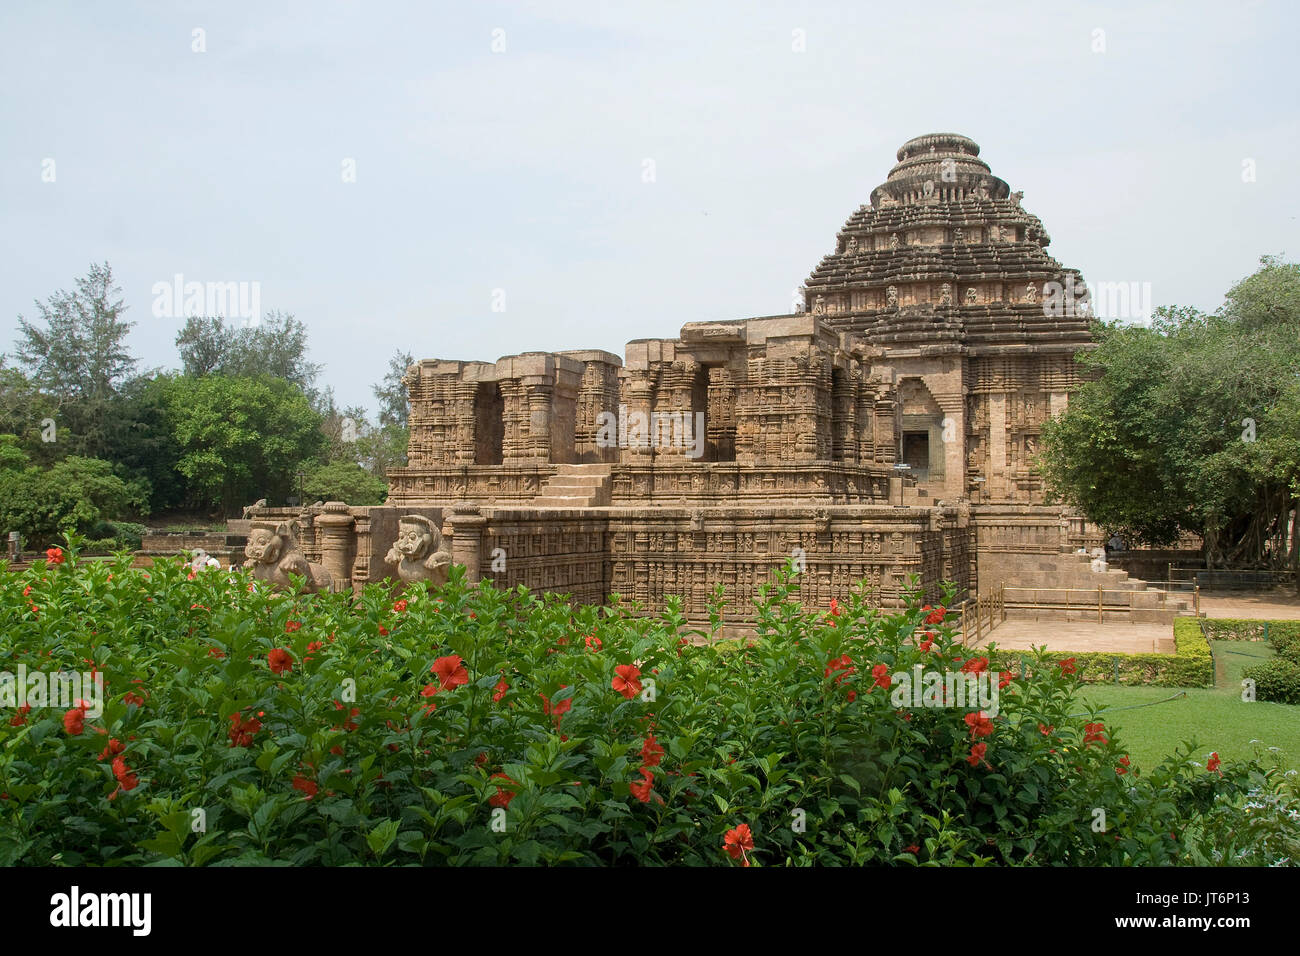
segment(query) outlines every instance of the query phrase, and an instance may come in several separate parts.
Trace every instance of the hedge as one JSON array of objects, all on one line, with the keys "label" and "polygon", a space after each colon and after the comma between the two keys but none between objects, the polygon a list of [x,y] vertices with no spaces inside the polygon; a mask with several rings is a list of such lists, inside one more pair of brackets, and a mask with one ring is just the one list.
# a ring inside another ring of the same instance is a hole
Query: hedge
[{"label": "hedge", "polygon": [[1216,640],[1257,641],[1264,640],[1266,635],[1276,647],[1277,641],[1292,642],[1300,641],[1300,621],[1294,620],[1224,619],[1205,619],[1200,622],[1208,638]]},{"label": "hedge", "polygon": [[[1205,688],[1214,686],[1214,664],[1208,641],[1195,618],[1179,618],[1174,621],[1175,654],[1127,654],[1108,652],[1079,652],[1057,651],[1047,653],[1046,657],[1056,662],[1073,659],[1079,680],[1089,683],[1118,683],[1122,685],[1144,685]],[[1026,667],[1027,651],[997,650],[993,656],[994,667],[1020,672]]]}]

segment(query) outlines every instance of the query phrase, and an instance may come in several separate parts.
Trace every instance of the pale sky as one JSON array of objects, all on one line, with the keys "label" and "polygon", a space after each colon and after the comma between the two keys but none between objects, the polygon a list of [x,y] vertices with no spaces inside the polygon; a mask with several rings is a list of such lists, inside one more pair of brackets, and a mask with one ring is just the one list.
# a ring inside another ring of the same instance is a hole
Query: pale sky
[{"label": "pale sky", "polygon": [[[676,336],[683,323],[783,313],[848,216],[886,176],[903,141],[932,131],[967,134],[1053,237],[1048,252],[1092,282],[1150,282],[1153,302],[1210,308],[1267,253],[1300,258],[1296,42],[1300,24],[1296,3],[1259,3],[1027,3],[537,2],[65,3],[5,1],[0,26],[0,350],[11,351],[18,318],[104,259],[112,266],[135,325],[129,344],[145,366],[175,367],[179,316],[154,316],[155,282],[259,282],[261,309],[291,312],[308,325],[313,358],[343,404],[374,404],[370,390],[399,346],[420,358],[487,360],[522,351],[600,348],[622,355],[628,339]],[[355,161],[355,182],[344,182],[344,161]]]}]

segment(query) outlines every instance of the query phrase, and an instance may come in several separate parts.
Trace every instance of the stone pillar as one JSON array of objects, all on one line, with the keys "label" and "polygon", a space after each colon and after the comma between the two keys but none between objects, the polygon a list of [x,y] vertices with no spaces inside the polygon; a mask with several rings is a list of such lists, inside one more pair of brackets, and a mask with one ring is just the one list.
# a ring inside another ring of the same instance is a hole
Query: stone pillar
[{"label": "stone pillar", "polygon": [[1053,419],[1066,410],[1068,402],[1068,393],[1063,391],[1054,391],[1049,394],[1049,413]]},{"label": "stone pillar", "polygon": [[370,580],[371,532],[371,520],[368,510],[361,510],[354,513],[355,527],[355,541],[354,558],[351,579],[353,590],[359,593]]},{"label": "stone pillar", "polygon": [[551,431],[553,411],[554,381],[544,377],[527,377],[522,380],[527,397],[528,421],[527,457],[533,461],[549,462],[551,455]]},{"label": "stone pillar", "polygon": [[1007,393],[993,393],[988,396],[989,422],[989,435],[987,493],[990,500],[1004,500],[1009,497],[1009,489],[1006,471],[1007,449]]},{"label": "stone pillar", "polygon": [[355,549],[354,519],[345,503],[334,501],[325,503],[322,511],[315,519],[315,525],[319,530],[321,541],[321,562],[333,579],[335,590],[343,590],[349,586]]},{"label": "stone pillar", "polygon": [[481,580],[481,565],[482,536],[487,519],[480,514],[479,506],[474,503],[458,503],[452,506],[451,515],[447,519],[451,537],[451,551],[453,563],[463,565],[466,570],[466,583],[475,584]]},{"label": "stone pillar", "polygon": [[940,435],[943,449],[944,465],[944,496],[950,503],[967,496],[966,484],[965,417],[965,398],[959,394],[940,396],[936,398],[946,420],[940,423]]}]

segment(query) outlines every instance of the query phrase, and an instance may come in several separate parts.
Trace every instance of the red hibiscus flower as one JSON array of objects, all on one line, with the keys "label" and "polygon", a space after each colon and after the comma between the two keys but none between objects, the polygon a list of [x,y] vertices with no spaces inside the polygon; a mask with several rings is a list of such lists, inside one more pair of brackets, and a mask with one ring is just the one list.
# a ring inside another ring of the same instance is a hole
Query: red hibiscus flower
[{"label": "red hibiscus flower", "polygon": [[639,783],[633,783],[629,784],[630,793],[637,798],[640,802],[647,803],[650,801],[653,785],[653,775],[650,770],[643,768],[639,771],[643,780]]},{"label": "red hibiscus flower", "polygon": [[641,755],[644,766],[649,767],[658,766],[665,751],[663,747],[659,745],[655,737],[652,733],[645,738],[641,751]]},{"label": "red hibiscus flower", "polygon": [[1098,742],[1105,745],[1108,741],[1104,734],[1104,726],[1101,722],[1085,723],[1085,736],[1084,741],[1085,745],[1090,745],[1094,742]]},{"label": "red hibiscus flower", "polygon": [[1058,660],[1058,665],[1063,675],[1075,674],[1077,669],[1074,657]]},{"label": "red hibiscus flower", "polygon": [[946,614],[946,608],[942,605],[930,611],[924,621],[925,625],[934,625],[943,623]]},{"label": "red hibiscus flower", "polygon": [[1054,729],[1054,725],[1045,725],[1039,722],[1038,729],[1042,735],[1049,736]]},{"label": "red hibiscus flower", "polygon": [[585,637],[585,644],[588,649],[594,652],[599,652],[603,646],[600,638],[594,635],[589,635]]},{"label": "red hibiscus flower", "polygon": [[388,635],[389,632],[387,628],[382,625],[379,625],[378,630],[381,635]]},{"label": "red hibiscus flower", "polygon": [[[357,729],[359,725],[354,718],[358,717],[360,713],[360,709],[356,707],[351,708],[342,728],[334,727],[335,730],[342,729],[349,732]],[[334,700],[335,710],[343,710],[344,706],[339,700]]]},{"label": "red hibiscus flower", "polygon": [[936,635],[930,631],[925,631],[925,640],[919,645],[919,649],[923,652],[929,652],[933,645],[934,639]]},{"label": "red hibiscus flower", "polygon": [[235,713],[230,716],[231,728],[228,733],[231,747],[250,747],[253,742],[253,735],[262,729],[261,722],[256,719],[242,720],[239,714]]},{"label": "red hibiscus flower", "polygon": [[639,668],[633,665],[618,665],[615,669],[616,674],[611,683],[612,688],[630,700],[639,694],[642,690],[642,685],[639,680],[640,672]]},{"label": "red hibiscus flower", "polygon": [[218,659],[224,659],[226,655],[222,650],[216,647],[210,647],[208,650],[208,656]]},{"label": "red hibiscus flower", "polygon": [[437,658],[430,670],[439,677],[442,690],[449,690],[459,686],[468,684],[469,680],[467,671],[459,654]]},{"label": "red hibiscus flower", "polygon": [[1222,772],[1220,769],[1221,761],[1216,751],[1211,754],[1206,766],[1207,772],[1214,772],[1222,776]]},{"label": "red hibiscus flower", "polygon": [[[504,809],[507,808],[516,795],[512,789],[508,789],[498,784],[496,794],[489,798],[490,805]],[[517,785],[517,782],[504,773],[494,773],[491,779],[502,779],[513,785]]]},{"label": "red hibiscus flower", "polygon": [[287,649],[277,648],[269,652],[268,657],[268,661],[270,669],[273,673],[278,674],[292,670],[293,664],[293,657]]},{"label": "red hibiscus flower", "polygon": [[115,738],[111,738],[97,759],[103,761],[124,753],[125,745]]},{"label": "red hibiscus flower", "polygon": [[319,787],[317,783],[308,777],[298,773],[293,779],[292,784],[293,788],[302,791],[305,795],[304,799],[310,800],[319,792]]},{"label": "red hibiscus flower", "polygon": [[981,742],[972,745],[970,754],[966,759],[971,766],[976,766],[980,763],[984,763],[986,767],[989,766],[985,758],[987,751],[987,744]]},{"label": "red hibiscus flower", "polygon": [[28,585],[24,588],[22,593],[23,597],[28,597],[32,590],[32,585]]},{"label": "red hibiscus flower", "polygon": [[1119,760],[1120,766],[1116,768],[1117,774],[1122,775],[1126,774],[1130,765],[1130,760],[1128,756],[1124,755]]},{"label": "red hibiscus flower", "polygon": [[828,677],[832,674],[842,670],[844,672],[837,677],[837,683],[842,682],[844,678],[856,672],[856,668],[852,664],[851,658],[846,654],[838,658],[832,658],[825,669],[824,676]]},{"label": "red hibiscus flower", "polygon": [[408,607],[408,602],[404,599],[400,599],[393,604],[393,610],[398,613],[404,613]]},{"label": "red hibiscus flower", "polygon": [[991,735],[994,730],[993,721],[984,713],[984,711],[967,713],[963,718],[970,729],[972,739]]},{"label": "red hibiscus flower", "polygon": [[920,847],[917,845],[910,845],[905,848],[906,852],[914,854],[914,855],[919,854]]},{"label": "red hibiscus flower", "polygon": [[56,565],[64,563],[65,557],[61,548],[55,547],[50,547],[46,552],[48,562]]},{"label": "red hibiscus flower", "polygon": [[989,662],[987,657],[981,657],[968,660],[964,663],[961,669],[962,673],[972,673],[977,674],[985,672],[988,668]]},{"label": "red hibiscus flower", "polygon": [[129,705],[134,705],[138,707],[142,707],[146,700],[141,696],[132,692],[127,692],[123,697],[123,702]]},{"label": "red hibiscus flower", "polygon": [[86,715],[86,709],[82,707],[75,707],[66,711],[63,717],[63,722],[66,730],[69,735],[78,735],[82,733],[84,729],[84,723]]},{"label": "red hibiscus flower", "polygon": [[873,689],[878,686],[888,689],[892,686],[892,678],[889,672],[889,666],[884,664],[874,665],[871,672],[874,679]]},{"label": "red hibiscus flower", "polygon": [[121,755],[112,760],[112,770],[118,786],[110,798],[111,799],[121,792],[126,792],[134,789],[139,783],[138,776],[132,773]]},{"label": "red hibiscus flower", "polygon": [[292,633],[296,632],[301,628],[302,624],[300,621],[292,620],[286,622],[285,627],[285,633]]},{"label": "red hibiscus flower", "polygon": [[1009,685],[1013,679],[1014,676],[1012,672],[1008,671],[999,672],[999,689],[1003,689]]},{"label": "red hibiscus flower", "polygon": [[498,702],[503,699],[510,687],[503,676],[494,687],[494,692],[492,698],[493,702]]},{"label": "red hibiscus flower", "polygon": [[830,612],[832,616],[839,616],[841,613],[841,609],[838,602],[835,598],[831,598],[830,603]]},{"label": "red hibiscus flower", "polygon": [[846,697],[849,702],[853,702],[856,700],[857,694],[855,690],[849,690]]},{"label": "red hibiscus flower", "polygon": [[754,842],[749,825],[743,823],[725,833],[724,842],[724,848],[733,860],[743,859],[745,867],[751,865],[745,852],[754,849]]},{"label": "red hibiscus flower", "polygon": [[32,709],[30,704],[24,703],[18,710],[14,717],[13,716],[8,724],[12,727],[18,727],[23,726],[26,722],[26,716]]}]

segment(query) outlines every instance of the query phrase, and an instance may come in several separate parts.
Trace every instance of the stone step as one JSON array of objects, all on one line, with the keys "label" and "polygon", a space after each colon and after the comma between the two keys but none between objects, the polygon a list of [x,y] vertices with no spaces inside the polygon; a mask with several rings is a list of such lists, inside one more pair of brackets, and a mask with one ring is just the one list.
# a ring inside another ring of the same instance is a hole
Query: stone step
[{"label": "stone step", "polygon": [[557,475],[598,475],[609,476],[612,467],[608,464],[598,463],[586,463],[584,464],[559,464],[555,465]]}]

